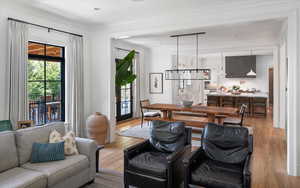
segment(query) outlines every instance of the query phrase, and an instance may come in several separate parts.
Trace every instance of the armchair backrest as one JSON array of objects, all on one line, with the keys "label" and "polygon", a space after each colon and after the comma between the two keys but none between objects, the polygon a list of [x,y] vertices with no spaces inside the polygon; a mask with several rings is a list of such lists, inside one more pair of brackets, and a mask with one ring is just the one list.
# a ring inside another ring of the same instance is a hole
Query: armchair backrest
[{"label": "armchair backrest", "polygon": [[205,153],[210,159],[221,162],[235,164],[239,164],[243,162],[246,158],[248,154],[252,152],[252,144],[249,143],[249,136],[248,129],[243,127],[235,127],[223,126],[211,123],[208,123],[205,127],[202,137],[202,147]]},{"label": "armchair backrest", "polygon": [[173,152],[184,147],[186,145],[191,143],[187,143],[188,141],[187,137],[191,137],[188,135],[190,135],[189,131],[185,129],[185,124],[182,122],[177,122],[157,121],[153,121],[153,124],[151,129],[150,142],[153,147],[158,150],[164,152]]}]

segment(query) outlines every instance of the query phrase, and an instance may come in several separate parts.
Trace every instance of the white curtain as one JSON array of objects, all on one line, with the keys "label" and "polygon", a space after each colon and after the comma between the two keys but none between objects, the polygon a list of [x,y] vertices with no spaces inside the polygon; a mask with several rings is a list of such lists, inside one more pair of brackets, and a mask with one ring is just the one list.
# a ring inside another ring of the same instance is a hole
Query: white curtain
[{"label": "white curtain", "polygon": [[8,23],[8,50],[9,54],[8,59],[7,73],[9,74],[9,87],[10,85],[9,94],[9,117],[15,129],[17,121],[22,120],[28,120],[27,90],[26,92],[27,78],[27,72],[28,50],[27,52],[28,46],[28,28],[26,24],[21,23],[9,20]]},{"label": "white curtain", "polygon": [[83,38],[75,36],[70,36],[67,47],[66,75],[66,90],[65,88],[66,94],[66,123],[68,124],[68,128],[74,131],[77,136],[82,137],[86,137],[86,133],[84,115],[84,78],[83,74],[84,70],[83,61]]}]

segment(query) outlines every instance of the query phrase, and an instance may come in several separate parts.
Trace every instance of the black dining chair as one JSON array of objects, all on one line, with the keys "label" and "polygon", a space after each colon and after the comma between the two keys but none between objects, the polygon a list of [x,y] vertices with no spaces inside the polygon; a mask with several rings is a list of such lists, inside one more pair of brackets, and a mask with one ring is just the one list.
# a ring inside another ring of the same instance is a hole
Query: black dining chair
[{"label": "black dining chair", "polygon": [[[142,128],[145,117],[147,118],[148,117],[161,117],[161,114],[158,112],[149,111],[149,110],[143,108],[146,106],[150,105],[150,100],[148,99],[145,100],[141,100],[140,102],[141,116],[142,114],[141,122],[141,126]],[[149,122],[151,121],[148,121],[148,125],[149,127]]]},{"label": "black dining chair", "polygon": [[141,188],[179,188],[183,181],[183,165],[182,161],[183,157],[191,152],[191,128],[186,128],[183,122],[175,122],[153,121],[153,125],[151,128],[151,137],[146,141],[124,150],[124,180],[125,188],[129,188],[129,186],[133,186]]},{"label": "black dining chair", "polygon": [[249,134],[248,129],[244,127],[235,127],[225,126],[209,123],[204,129],[201,142],[201,147],[183,160],[185,177],[184,182],[184,188],[196,188],[200,187],[217,188],[251,188],[251,180],[250,163],[253,150],[253,136]]},{"label": "black dining chair", "polygon": [[247,109],[247,105],[243,104],[242,104],[240,108],[239,115],[241,117],[237,118],[228,117],[224,119],[223,125],[228,125],[243,126],[245,114]]}]

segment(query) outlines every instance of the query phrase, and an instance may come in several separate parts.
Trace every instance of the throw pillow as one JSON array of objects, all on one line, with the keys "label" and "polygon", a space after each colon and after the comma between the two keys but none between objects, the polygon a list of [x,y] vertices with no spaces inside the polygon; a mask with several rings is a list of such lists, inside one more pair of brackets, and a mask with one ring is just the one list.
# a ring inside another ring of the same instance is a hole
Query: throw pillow
[{"label": "throw pillow", "polygon": [[51,143],[47,144],[41,143],[33,143],[32,149],[31,162],[32,163],[36,163],[54,161],[63,160],[65,159],[64,152],[64,142],[61,142],[57,143]]},{"label": "throw pillow", "polygon": [[71,131],[67,133],[63,138],[63,139],[65,143],[65,145],[64,146],[66,155],[75,155],[79,154],[79,153],[77,149],[76,144],[75,135],[73,131]]},{"label": "throw pillow", "polygon": [[0,132],[3,131],[13,130],[12,129],[11,121],[9,120],[3,120],[1,121],[0,122]]},{"label": "throw pillow", "polygon": [[79,154],[78,150],[77,149],[76,144],[75,135],[73,131],[68,132],[63,138],[60,133],[55,130],[51,132],[49,136],[49,143],[55,143],[64,141],[64,147],[65,155],[72,155]]}]

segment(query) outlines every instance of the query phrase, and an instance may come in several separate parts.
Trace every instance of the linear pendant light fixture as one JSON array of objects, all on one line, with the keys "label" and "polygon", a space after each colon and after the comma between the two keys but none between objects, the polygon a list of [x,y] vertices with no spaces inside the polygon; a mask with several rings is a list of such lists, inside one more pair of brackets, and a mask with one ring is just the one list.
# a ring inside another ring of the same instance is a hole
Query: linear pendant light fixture
[{"label": "linear pendant light fixture", "polygon": [[[169,37],[176,38],[177,40],[177,64],[175,68],[176,69],[166,70],[165,73],[165,79],[168,80],[179,80],[183,82],[186,80],[210,80],[210,76],[211,70],[209,69],[199,69],[198,66],[199,57],[198,52],[199,43],[198,41],[199,37],[197,36],[205,34],[205,32],[201,32],[199,33],[191,33],[189,34],[173,35]],[[179,66],[179,38],[185,36],[195,36],[196,38],[196,68],[194,69],[180,69]]]}]

